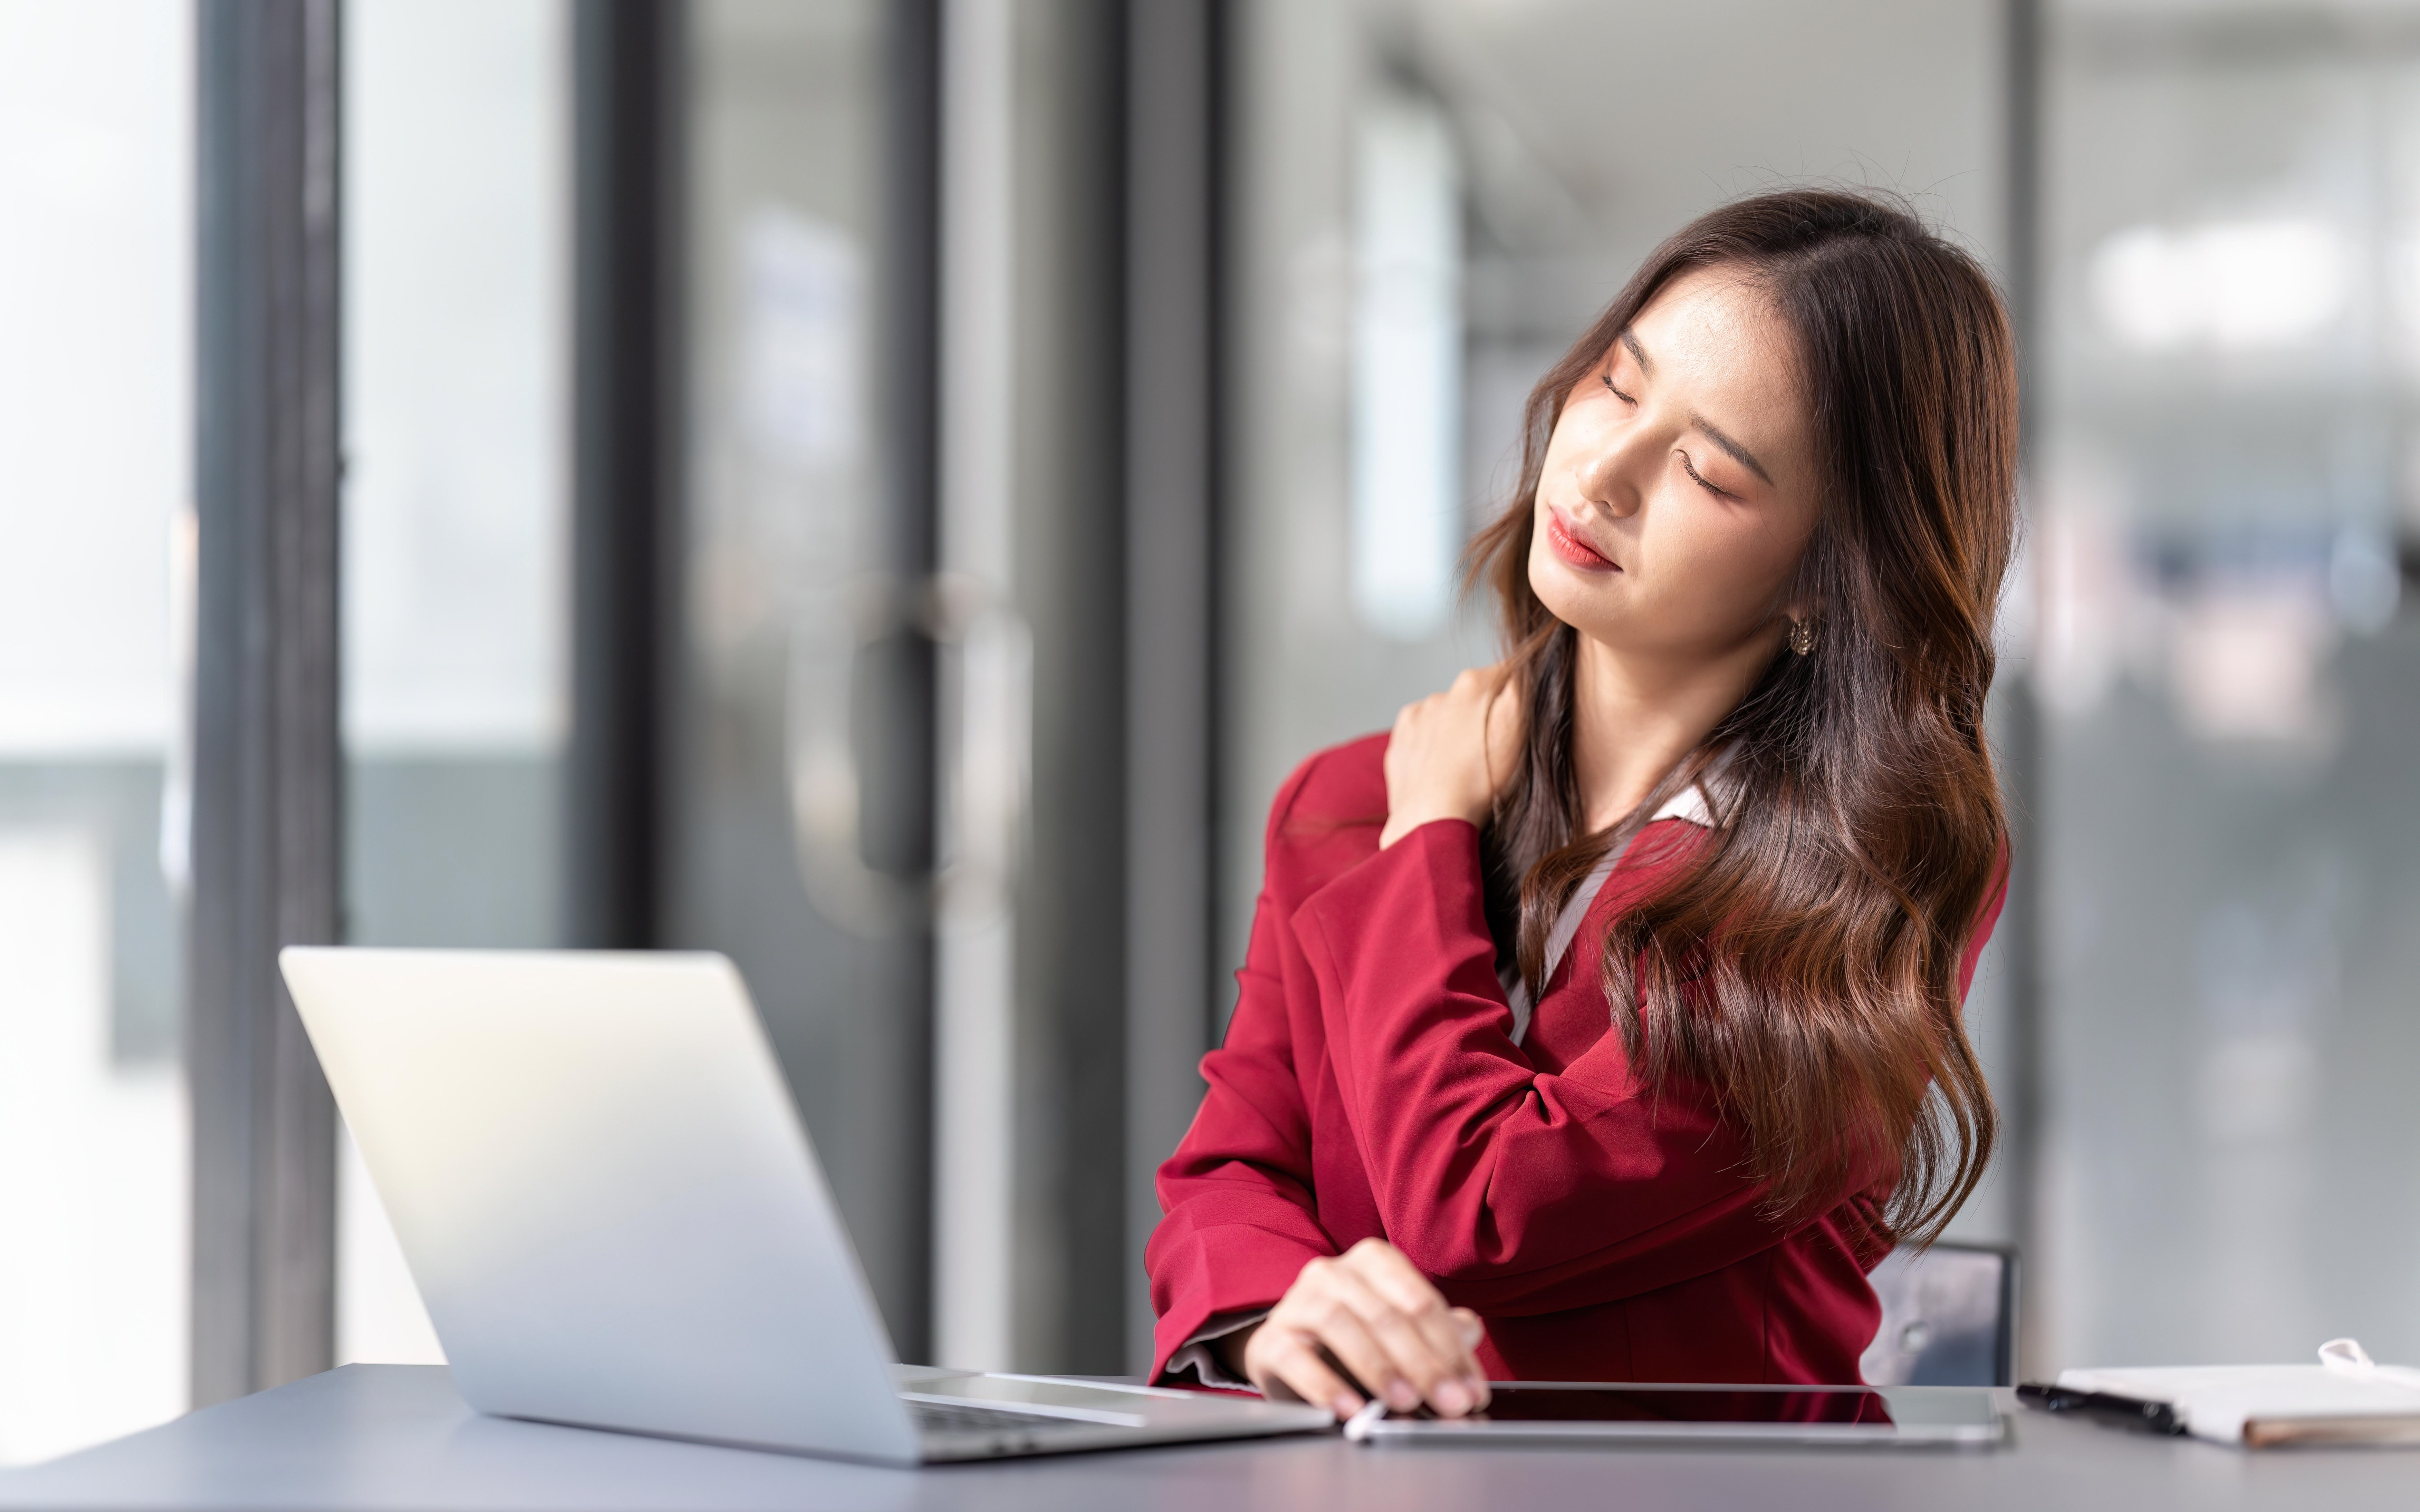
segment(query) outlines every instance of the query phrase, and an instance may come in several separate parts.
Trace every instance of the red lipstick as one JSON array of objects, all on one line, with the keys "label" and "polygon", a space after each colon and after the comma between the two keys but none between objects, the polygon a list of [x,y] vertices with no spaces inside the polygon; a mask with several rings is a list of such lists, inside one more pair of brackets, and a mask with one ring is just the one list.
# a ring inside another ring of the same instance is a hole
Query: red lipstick
[{"label": "red lipstick", "polygon": [[1618,565],[1591,548],[1564,526],[1557,511],[1550,509],[1546,513],[1546,537],[1549,547],[1559,559],[1581,570],[1601,572],[1619,570]]}]

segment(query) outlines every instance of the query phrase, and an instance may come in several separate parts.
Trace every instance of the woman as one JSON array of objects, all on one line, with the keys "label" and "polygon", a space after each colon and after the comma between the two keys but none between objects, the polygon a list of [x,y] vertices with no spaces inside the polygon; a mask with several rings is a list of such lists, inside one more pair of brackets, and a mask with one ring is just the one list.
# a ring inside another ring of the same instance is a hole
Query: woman
[{"label": "woman", "polygon": [[2012,544],[2017,400],[2007,314],[1977,262],[1897,208],[1858,194],[1796,190],[1718,208],[1668,240],[1529,398],[1520,490],[1473,545],[1472,570],[1501,600],[1506,658],[1404,710],[1392,732],[1315,755],[1280,791],[1268,825],[1265,879],[1227,1042],[1204,1060],[1208,1098],[1159,1181],[1166,1214],[1149,1247],[1161,1378],[1251,1385],[1353,1412],[1367,1391],[1452,1416],[1485,1405],[1487,1379],[1853,1382],[1880,1315],[1866,1274],[1894,1241],[1928,1242],[1972,1191],[1991,1152],[1995,1119],[1961,1007],[2005,886],[2006,827],[1983,727],[1994,606]]}]

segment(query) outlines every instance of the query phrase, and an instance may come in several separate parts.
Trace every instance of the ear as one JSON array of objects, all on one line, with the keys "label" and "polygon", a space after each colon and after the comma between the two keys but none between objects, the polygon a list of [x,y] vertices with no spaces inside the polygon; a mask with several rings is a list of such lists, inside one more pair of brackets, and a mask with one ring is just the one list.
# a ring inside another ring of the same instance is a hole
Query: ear
[{"label": "ear", "polygon": [[1783,626],[1821,619],[1824,601],[1804,571],[1796,575],[1783,593],[1776,606],[1776,614]]},{"label": "ear", "polygon": [[1781,594],[1776,611],[1785,624],[1808,622],[1822,619],[1826,608],[1825,597],[1820,591],[1814,567],[1816,542],[1811,538],[1802,549],[1796,565]]}]

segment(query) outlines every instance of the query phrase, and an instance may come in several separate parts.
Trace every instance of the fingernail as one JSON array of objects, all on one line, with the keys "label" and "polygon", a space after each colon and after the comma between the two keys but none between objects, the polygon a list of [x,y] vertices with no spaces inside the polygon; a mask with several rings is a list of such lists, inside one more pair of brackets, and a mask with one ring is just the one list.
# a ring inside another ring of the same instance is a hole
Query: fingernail
[{"label": "fingernail", "polygon": [[1466,1347],[1475,1348],[1484,1338],[1484,1326],[1475,1319],[1465,1319],[1462,1325],[1462,1336]]},{"label": "fingernail", "polygon": [[1419,1393],[1406,1381],[1399,1379],[1388,1384],[1385,1394],[1388,1405],[1397,1412],[1408,1412],[1416,1410],[1419,1403]]},{"label": "fingernail", "polygon": [[1469,1411],[1473,1404],[1472,1395],[1458,1381],[1448,1380],[1438,1386],[1435,1394],[1435,1404],[1439,1411],[1450,1416],[1458,1416]]},{"label": "fingernail", "polygon": [[1340,1393],[1331,1403],[1331,1412],[1341,1421],[1350,1420],[1361,1410],[1363,1403],[1350,1393]]}]

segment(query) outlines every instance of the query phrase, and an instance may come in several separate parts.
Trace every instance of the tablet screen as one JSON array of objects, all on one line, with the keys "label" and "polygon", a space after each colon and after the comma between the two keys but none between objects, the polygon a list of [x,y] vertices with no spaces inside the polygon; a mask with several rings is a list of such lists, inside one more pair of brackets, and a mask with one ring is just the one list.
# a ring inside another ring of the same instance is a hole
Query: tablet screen
[{"label": "tablet screen", "polygon": [[1573,1443],[1591,1440],[1688,1443],[1729,1443],[1990,1445],[2003,1439],[2003,1422],[1989,1389],[1935,1387],[1885,1388],[1635,1383],[1501,1382],[1493,1384],[1488,1411],[1461,1419],[1388,1415],[1376,1407],[1347,1427],[1347,1437],[1365,1443],[1469,1442],[1475,1438],[1507,1442]]},{"label": "tablet screen", "polygon": [[1887,1424],[1892,1421],[1883,1396],[1863,1388],[1772,1390],[1729,1388],[1692,1389],[1649,1386],[1598,1387],[1506,1384],[1491,1387],[1493,1398],[1484,1417],[1493,1422],[1638,1422]]}]

